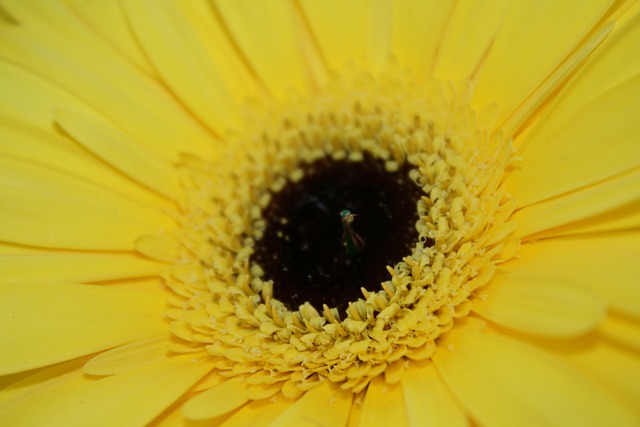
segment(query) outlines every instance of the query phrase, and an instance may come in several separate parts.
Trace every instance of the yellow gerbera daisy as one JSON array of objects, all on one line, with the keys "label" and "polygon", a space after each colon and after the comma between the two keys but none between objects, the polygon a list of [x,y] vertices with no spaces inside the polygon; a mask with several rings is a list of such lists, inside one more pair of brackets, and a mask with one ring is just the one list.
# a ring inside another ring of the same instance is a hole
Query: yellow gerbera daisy
[{"label": "yellow gerbera daisy", "polygon": [[1,425],[158,426],[190,425],[457,426],[635,426],[640,424],[640,262],[640,59],[640,5],[634,1],[373,1],[125,0],[121,1],[2,1],[0,49],[0,375],[0,421]]}]

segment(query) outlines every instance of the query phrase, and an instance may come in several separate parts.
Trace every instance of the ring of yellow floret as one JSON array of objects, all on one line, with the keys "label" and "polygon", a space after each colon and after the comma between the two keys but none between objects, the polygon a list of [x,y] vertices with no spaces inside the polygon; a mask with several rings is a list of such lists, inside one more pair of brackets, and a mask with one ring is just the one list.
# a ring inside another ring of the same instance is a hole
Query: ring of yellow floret
[{"label": "ring of yellow floret", "polygon": [[[366,79],[335,85],[310,99],[283,102],[284,106],[249,113],[247,131],[227,136],[227,149],[211,162],[185,155],[180,168],[186,198],[182,202],[181,230],[175,234],[181,245],[181,256],[164,279],[174,292],[167,313],[175,340],[172,350],[180,353],[205,349],[215,361],[220,376],[243,376],[250,399],[268,398],[278,393],[294,398],[326,379],[355,392],[363,390],[373,377],[383,374],[388,383],[398,382],[409,361],[428,359],[435,350],[438,337],[452,328],[455,319],[469,314],[471,293],[490,279],[496,263],[514,256],[519,242],[510,234],[493,232],[509,218],[514,204],[499,186],[513,156],[509,142],[475,129],[475,113],[468,108],[468,94],[458,94],[442,84],[416,86],[409,81],[375,84]],[[380,286],[374,282],[359,300],[350,302],[345,319],[339,317],[337,309],[304,304],[293,312],[273,297],[273,282],[263,280],[261,268],[250,260],[254,241],[260,238],[265,226],[260,213],[269,203],[270,195],[303,176],[301,165],[323,157],[359,161],[365,151],[382,160],[390,171],[406,161],[415,166],[410,177],[424,189],[424,196],[416,205],[420,219],[415,226],[419,239],[412,252],[388,268],[390,278]]]}]

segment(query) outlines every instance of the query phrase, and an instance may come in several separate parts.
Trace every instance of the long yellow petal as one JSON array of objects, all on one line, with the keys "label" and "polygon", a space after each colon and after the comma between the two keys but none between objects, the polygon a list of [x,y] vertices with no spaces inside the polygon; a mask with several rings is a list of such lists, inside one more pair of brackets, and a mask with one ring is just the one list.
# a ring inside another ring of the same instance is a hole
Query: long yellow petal
[{"label": "long yellow petal", "polygon": [[343,70],[349,63],[364,66],[367,62],[367,23],[371,9],[367,8],[368,0],[358,0],[346,2],[338,0],[315,1],[311,0],[303,0],[301,4],[307,20],[328,66],[335,71]]},{"label": "long yellow petal", "polygon": [[392,54],[392,12],[392,0],[379,0],[377,1],[371,1],[365,11],[368,16],[366,24],[366,47],[365,54],[367,59],[368,71],[375,74],[384,71],[387,67]]},{"label": "long yellow petal", "polygon": [[166,263],[173,263],[178,257],[178,243],[170,237],[165,235],[155,234],[146,234],[139,237],[135,240],[135,247],[138,252],[152,259]]},{"label": "long yellow petal", "polygon": [[171,220],[162,213],[137,204],[77,176],[46,167],[7,156],[0,158],[0,197],[3,201],[4,208],[0,211],[0,240],[30,245],[60,248],[110,250],[131,250],[136,237],[146,231],[158,230],[172,225]]},{"label": "long yellow petal", "polygon": [[558,351],[557,354],[574,366],[578,367],[589,374],[593,378],[600,382],[602,387],[605,391],[626,403],[628,408],[632,410],[638,419],[640,419],[640,409],[638,405],[640,398],[640,366],[637,353],[626,351],[603,340],[598,340],[586,351]]},{"label": "long yellow petal", "polygon": [[392,13],[392,52],[402,65],[410,67],[418,79],[427,77],[431,72],[437,50],[455,2],[445,1],[438,1],[434,2],[426,1],[395,1],[391,3]]},{"label": "long yellow petal", "polygon": [[637,404],[640,394],[640,366],[637,362],[638,354],[626,347],[617,345],[603,338],[602,328],[596,333],[577,338],[564,340],[557,340],[539,337],[525,336],[518,334],[510,334],[505,331],[489,327],[486,332],[499,336],[505,334],[534,346],[549,355],[580,370],[582,374],[586,375],[603,391],[613,397],[634,414],[636,419],[640,419],[640,408]]},{"label": "long yellow petal", "polygon": [[102,376],[117,374],[151,364],[168,358],[169,338],[165,333],[156,337],[148,338],[114,348],[106,351],[90,359],[83,367],[83,371],[88,374]]},{"label": "long yellow petal", "polygon": [[[512,1],[508,0],[491,1],[473,0],[456,2],[440,44],[434,69],[434,74],[440,78],[452,80],[469,79],[480,65],[481,60],[488,50],[496,35]],[[451,3],[449,2],[435,2],[439,3]]]},{"label": "long yellow petal", "polygon": [[[69,426],[135,426],[146,425],[175,401],[194,383],[212,369],[212,364],[194,359],[192,355],[172,357],[142,368],[98,380],[81,377],[72,378],[38,393],[1,413],[0,416],[7,425],[16,426],[50,425]],[[130,404],[132,396],[144,396],[144,399],[138,399],[135,405]]]},{"label": "long yellow petal", "polygon": [[522,238],[529,236],[535,237],[537,233],[546,232],[545,236],[554,235],[552,229],[573,223],[586,220],[593,217],[617,210],[634,202],[640,200],[640,168],[631,172],[574,192],[549,200],[523,207],[511,217],[518,225],[516,233]]},{"label": "long yellow petal", "polygon": [[13,381],[9,382],[7,386],[0,389],[0,413],[17,404],[38,394],[44,390],[67,381],[72,378],[79,378],[83,374],[81,369],[83,362],[84,364],[89,357],[81,357],[65,362],[60,363],[47,367],[43,368],[3,377],[1,378],[13,378],[19,376],[20,378]]},{"label": "long yellow petal", "polygon": [[640,40],[640,14],[637,10],[634,16],[620,28],[616,27],[610,37],[605,42],[580,69],[556,97],[535,130],[536,136],[529,141],[532,143],[546,139],[549,134],[559,127],[585,105],[608,91],[640,74],[640,61],[629,60],[636,57]]},{"label": "long yellow petal", "polygon": [[637,255],[640,251],[640,232],[616,233],[552,239],[522,245],[519,254],[519,258],[500,265],[500,269],[505,275],[536,278],[548,282],[560,281],[582,285],[592,290],[615,311],[640,319],[640,289],[637,285],[637,279],[640,275],[640,265],[637,261]]},{"label": "long yellow petal", "polygon": [[425,363],[421,363],[411,367],[403,376],[401,381],[409,425],[439,427],[465,427],[469,425],[468,419],[466,415],[455,401],[440,379],[433,364],[429,361]]},{"label": "long yellow petal", "polygon": [[605,316],[605,305],[593,292],[586,288],[548,279],[533,279],[503,275],[494,278],[490,286],[479,291],[472,305],[472,310],[483,317],[507,328],[529,334],[558,338],[568,338],[578,336],[594,330]]},{"label": "long yellow petal", "polygon": [[212,20],[206,21],[206,14],[196,13],[195,2],[179,2],[175,3],[141,0],[122,2],[135,34],[146,53],[165,82],[196,116],[214,132],[221,133],[226,129],[239,123],[239,103],[244,97],[255,94],[255,85],[242,62],[226,38],[219,24]]},{"label": "long yellow petal", "polygon": [[150,189],[170,199],[174,199],[180,190],[178,183],[175,169],[165,160],[146,150],[130,137],[98,117],[93,115],[71,110],[58,108],[54,110],[55,121],[78,142],[87,149],[124,174]]},{"label": "long yellow petal", "polygon": [[118,2],[91,2],[72,0],[65,2],[24,0],[2,3],[6,13],[21,24],[40,37],[46,37],[53,32],[63,35],[68,38],[68,42],[76,44],[83,43],[106,48],[112,48],[152,77],[154,72],[133,38]]},{"label": "long yellow petal", "polygon": [[546,426],[566,426],[570,425],[591,426],[613,425],[618,426],[635,426],[638,421],[620,401],[597,383],[567,363],[529,345],[505,337],[453,329],[441,343],[433,359],[438,372],[460,402],[481,425],[533,427]]},{"label": "long yellow petal", "polygon": [[409,423],[404,405],[403,390],[400,384],[387,384],[382,376],[378,376],[373,379],[367,388],[358,425],[361,427],[384,427],[391,426],[404,427],[409,425]]},{"label": "long yellow petal", "polygon": [[159,209],[170,208],[174,205],[165,198],[140,185],[113,169],[84,149],[74,141],[70,139],[28,123],[22,122],[18,119],[0,116],[0,152],[6,154],[41,163],[57,168],[63,168],[86,179],[97,183],[139,203],[155,207]]},{"label": "long yellow petal", "polygon": [[224,415],[241,406],[249,400],[247,396],[247,390],[248,386],[238,378],[234,378],[226,381],[203,392],[189,401],[183,408],[183,413],[187,419],[196,421],[209,419]]},{"label": "long yellow petal", "polygon": [[524,158],[522,169],[510,175],[507,180],[507,189],[513,194],[517,194],[517,202],[519,207],[562,195],[604,180],[636,168],[640,165],[640,145],[637,140],[637,136],[640,131],[640,123],[637,119],[637,106],[640,99],[640,75],[606,92],[586,105],[552,132],[542,135],[532,133],[519,154]]},{"label": "long yellow petal", "polygon": [[0,91],[3,95],[0,99],[0,115],[28,124],[54,134],[54,124],[51,113],[51,107],[55,105],[64,105],[78,110],[85,109],[92,112],[90,107],[68,91],[61,88],[41,76],[27,72],[22,68],[4,59],[0,59]]},{"label": "long yellow petal", "polygon": [[85,285],[38,285],[26,286],[1,284],[0,289],[0,322],[3,326],[3,332],[0,336],[1,349],[0,364],[3,374],[27,370],[70,359],[166,331],[166,326],[162,319],[162,310],[165,304],[165,295],[160,292],[155,294]]},{"label": "long yellow petal", "polygon": [[637,419],[640,419],[640,408],[637,407],[640,400],[640,361],[637,353],[631,353],[620,349],[602,342],[597,351],[591,351],[580,354],[576,353],[572,355],[568,355],[569,360],[584,369],[589,371],[593,376],[601,381],[614,391],[614,393],[627,403],[629,408],[633,408]]},{"label": "long yellow petal", "polygon": [[542,3],[515,1],[511,6],[488,54],[478,78],[472,104],[479,109],[496,101],[500,107],[499,124],[508,117],[524,99],[560,65],[606,12],[613,1],[593,2],[585,2],[578,0]]},{"label": "long yellow petal", "polygon": [[92,253],[49,253],[44,252],[25,255],[6,255],[0,256],[0,283],[29,285],[36,284],[85,283],[152,276],[160,273],[165,265],[142,257],[136,254]]},{"label": "long yellow petal", "polygon": [[640,353],[640,322],[624,317],[613,314],[609,314],[600,326],[599,331],[606,339],[622,347],[633,350]]},{"label": "long yellow petal", "polygon": [[46,2],[27,0],[22,1],[6,1],[2,2],[3,12],[9,15],[22,26],[26,26],[32,31],[37,32],[42,36],[46,37],[46,34],[55,33],[63,35],[71,40],[85,42],[96,43],[95,36],[87,28],[75,13],[63,3],[53,2]]},{"label": "long yellow petal", "polygon": [[[348,419],[352,401],[353,393],[349,391],[343,391],[328,381],[324,382],[307,392],[297,401],[286,410],[275,420],[267,425],[271,427],[305,426],[309,427],[318,426],[345,426]],[[318,408],[323,408],[319,412]]]},{"label": "long yellow petal", "polygon": [[100,282],[97,284],[113,288],[150,293],[163,292],[166,290],[164,280],[158,276],[150,276],[152,277],[138,278],[132,278],[123,280],[107,281]]},{"label": "long yellow petal", "polygon": [[[302,52],[297,43],[294,22],[294,12],[292,3],[283,1],[275,2],[259,2],[243,0],[223,0],[216,3],[225,24],[229,29],[235,41],[241,49],[246,59],[271,94],[278,96],[285,94],[292,89],[305,91],[309,86],[308,76]],[[282,69],[287,69],[285,74]]]},{"label": "long yellow petal", "polygon": [[[356,405],[352,405],[351,411],[349,415],[349,419],[347,423],[347,427],[356,427],[360,426],[360,417],[362,413],[362,405],[360,404],[354,404]],[[360,395],[357,398],[361,399]]]},{"label": "long yellow petal", "polygon": [[151,76],[156,75],[154,70],[135,39],[132,35],[121,6],[119,2],[111,1],[101,1],[87,2],[83,0],[68,0],[67,2],[74,12],[80,16],[86,21],[88,26],[105,40],[112,44],[124,56],[145,72]]},{"label": "long yellow petal", "polygon": [[275,401],[267,400],[251,401],[239,409],[226,420],[223,427],[232,427],[263,426],[269,426],[269,423],[278,418],[284,412],[291,407],[293,401],[283,398],[279,398]]},{"label": "long yellow petal", "polygon": [[65,5],[58,2],[45,2],[29,0],[25,0],[17,2],[6,1],[1,3],[5,13],[20,23],[20,25],[38,28],[45,28],[50,32],[55,32],[64,34],[70,36],[81,36],[88,37],[90,34],[80,20]]},{"label": "long yellow petal", "polygon": [[386,68],[392,56],[394,46],[393,41],[394,21],[399,22],[392,15],[398,12],[403,13],[402,8],[394,10],[393,2],[386,0],[377,1],[367,0],[357,0],[346,2],[331,0],[316,2],[312,0],[301,2],[308,23],[328,65],[333,71],[339,71],[356,66],[361,67],[375,74]]},{"label": "long yellow petal", "polygon": [[[531,94],[511,115],[502,125],[499,129],[505,134],[510,135],[514,135],[530,129],[529,125],[539,118],[539,109],[547,104],[554,99],[554,95],[563,84],[583,65],[586,60],[596,49],[600,47],[616,25],[612,22],[600,28],[594,33],[589,35],[587,39],[573,52],[570,57],[554,70],[545,81],[536,88]],[[516,142],[515,146],[519,147],[520,143]]]},{"label": "long yellow petal", "polygon": [[68,39],[49,32],[46,37],[32,38],[26,29],[15,29],[0,38],[1,56],[22,66],[64,89],[96,110],[150,149],[172,160],[176,159],[179,152],[188,151],[211,153],[211,135],[186,112],[184,108],[175,101],[160,84],[111,51],[98,44],[68,43]]},{"label": "long yellow petal", "polygon": [[632,231],[640,228],[640,200],[618,209],[613,210],[604,214],[588,218],[582,221],[569,223],[563,226],[551,229],[537,233],[537,234],[531,238],[540,239],[552,236],[556,237],[563,236],[572,236],[583,234],[591,234],[612,232],[619,231]]}]

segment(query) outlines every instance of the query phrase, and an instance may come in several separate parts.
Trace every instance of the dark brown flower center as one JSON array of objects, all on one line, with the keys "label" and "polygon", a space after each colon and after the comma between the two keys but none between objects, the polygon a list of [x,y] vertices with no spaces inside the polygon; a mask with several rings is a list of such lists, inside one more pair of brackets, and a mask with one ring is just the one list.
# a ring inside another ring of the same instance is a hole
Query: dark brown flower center
[{"label": "dark brown flower center", "polygon": [[[362,161],[338,160],[323,158],[302,166],[304,177],[296,182],[289,181],[281,191],[273,194],[270,203],[263,212],[266,227],[263,237],[257,241],[252,259],[264,270],[263,280],[273,280],[274,297],[282,302],[291,310],[297,310],[299,305],[309,301],[319,311],[324,303],[342,312],[348,307],[348,303],[362,297],[361,286],[370,291],[380,290],[380,283],[391,278],[385,266],[393,266],[411,253],[418,236],[415,226],[418,217],[416,205],[424,191],[408,177],[412,166],[406,162],[395,171],[389,172],[382,161],[366,153]],[[349,250],[349,238],[353,239],[356,233],[365,243],[354,252]],[[340,215],[344,209],[355,215],[349,223]]]}]

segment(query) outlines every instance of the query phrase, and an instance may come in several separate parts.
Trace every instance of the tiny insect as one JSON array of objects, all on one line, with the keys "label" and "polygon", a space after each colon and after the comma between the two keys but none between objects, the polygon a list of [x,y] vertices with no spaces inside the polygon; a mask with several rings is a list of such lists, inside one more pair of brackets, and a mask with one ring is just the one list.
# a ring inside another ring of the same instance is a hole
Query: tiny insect
[{"label": "tiny insect", "polygon": [[351,225],[357,215],[348,210],[343,210],[340,212],[343,228],[343,234],[342,241],[349,256],[354,256],[356,253],[361,251],[365,246],[365,241],[359,234],[354,231]]}]

